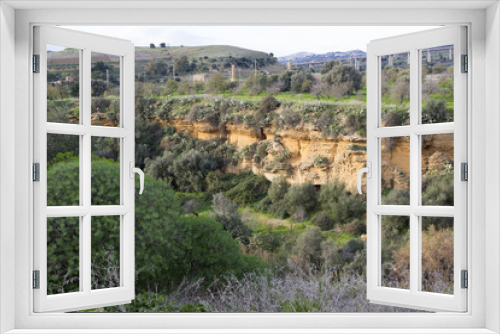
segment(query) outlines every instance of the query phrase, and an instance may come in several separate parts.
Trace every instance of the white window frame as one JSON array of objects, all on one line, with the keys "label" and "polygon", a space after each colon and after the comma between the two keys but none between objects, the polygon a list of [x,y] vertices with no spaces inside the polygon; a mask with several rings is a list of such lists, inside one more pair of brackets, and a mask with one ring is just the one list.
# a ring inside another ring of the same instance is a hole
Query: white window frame
[{"label": "white window frame", "polygon": [[[39,73],[33,74],[34,86],[34,162],[39,164],[39,181],[33,184],[34,216],[33,224],[34,236],[34,270],[38,270],[40,275],[39,289],[34,289],[34,312],[72,311],[112,305],[128,304],[135,296],[135,275],[134,232],[135,212],[134,175],[131,170],[135,164],[135,115],[134,111],[135,85],[135,46],[128,41],[50,26],[35,26],[34,31],[34,52],[39,55]],[[79,101],[82,112],[79,125],[47,122],[47,45],[55,45],[69,47],[79,50],[80,88]],[[47,219],[56,217],[79,217],[79,291],[75,292],[47,295]],[[79,206],[47,206],[47,134],[79,135],[80,189]],[[91,63],[92,51],[117,56],[119,60],[120,69],[120,124],[116,127],[91,125]],[[120,261],[120,286],[111,288],[92,289],[91,273],[92,218],[105,216],[119,216]],[[120,143],[119,157],[120,171],[120,196],[118,205],[91,205],[91,141],[93,137],[106,137],[118,139]]]},{"label": "white window frame", "polygon": [[[497,2],[436,2],[407,6],[398,1],[399,10],[390,8],[396,5],[378,1],[360,3],[336,2],[319,4],[305,1],[274,3],[274,7],[263,3],[245,4],[225,4],[223,9],[215,2],[197,3],[195,7],[174,2],[170,4],[153,4],[149,10],[125,9],[104,10],[96,7],[106,6],[106,1],[73,4],[10,1],[10,5],[36,9],[14,11],[5,3],[0,3],[0,40],[1,46],[0,67],[4,73],[14,73],[10,67],[15,65],[15,99],[7,95],[14,92],[7,79],[2,74],[0,90],[1,103],[0,144],[0,170],[1,194],[0,203],[2,214],[0,259],[2,274],[0,279],[2,330],[16,329],[13,333],[55,332],[76,333],[78,329],[88,329],[88,333],[122,332],[135,333],[134,328],[164,329],[165,333],[239,332],[235,329],[253,328],[254,332],[321,333],[350,332],[415,333],[415,327],[422,333],[491,333],[500,331],[498,316],[500,311],[499,252],[500,236],[499,221],[500,179],[498,171],[500,138],[498,128],[500,119],[498,115],[500,82],[499,56],[500,52],[500,13]],[[403,314],[198,314],[33,314],[31,285],[32,205],[32,184],[30,180],[33,130],[31,95],[30,59],[32,40],[31,30],[34,24],[89,25],[351,25],[415,25],[464,24],[469,27],[469,50],[471,75],[468,80],[469,90],[468,142],[470,158],[469,217],[470,222],[468,251],[470,255],[468,263],[470,284],[468,291],[469,308],[467,313]],[[3,184],[13,184],[5,173],[15,171],[15,212],[8,210],[10,190],[4,189]],[[36,6],[65,6],[70,8],[59,10],[42,10]],[[9,137],[8,125],[15,129],[15,146]],[[494,150],[485,155],[486,137]],[[14,168],[4,161],[15,158]],[[5,49],[4,45],[15,47],[15,61],[13,57],[14,50]],[[131,6],[146,8],[149,2]],[[11,110],[5,111],[8,107],[15,107],[15,119]],[[492,65],[485,72],[486,60]],[[486,172],[491,172],[487,183]],[[12,39],[15,30],[15,44]]]},{"label": "white window frame", "polygon": [[[444,27],[372,41],[367,48],[367,148],[367,160],[371,167],[371,177],[367,181],[367,293],[369,301],[387,305],[412,306],[418,309],[464,312],[467,308],[467,290],[461,287],[461,270],[467,270],[467,238],[466,234],[467,222],[467,182],[461,181],[460,163],[467,163],[467,135],[466,126],[467,104],[467,73],[461,73],[461,55],[467,55],[466,27],[461,26]],[[422,273],[422,264],[421,251],[422,233],[421,218],[425,216],[454,218],[453,230],[454,240],[454,281],[453,294],[443,294],[421,291]],[[431,124],[422,124],[422,50],[445,45],[452,45],[454,52],[454,122]],[[453,183],[454,193],[454,206],[426,206],[421,203],[422,166],[421,155],[421,135],[454,133],[454,159],[455,163]],[[408,53],[410,73],[410,124],[405,126],[383,127],[381,117],[382,104],[381,85],[381,57],[390,55]],[[382,273],[382,240],[381,218],[388,215],[407,216],[409,220],[410,258],[409,289],[385,288],[381,283]],[[410,203],[406,205],[383,205],[381,201],[382,186],[381,182],[382,138],[403,136],[410,138],[410,158],[408,162],[410,169]]]}]

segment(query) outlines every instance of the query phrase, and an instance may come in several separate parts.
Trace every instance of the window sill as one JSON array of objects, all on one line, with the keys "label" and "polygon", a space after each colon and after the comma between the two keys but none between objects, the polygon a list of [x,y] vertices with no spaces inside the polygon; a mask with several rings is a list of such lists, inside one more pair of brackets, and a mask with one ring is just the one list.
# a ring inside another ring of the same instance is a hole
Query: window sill
[{"label": "window sill", "polygon": [[73,330],[63,329],[52,330],[46,329],[43,330],[29,329],[23,330],[12,330],[4,333],[7,334],[97,334],[235,334],[239,333],[246,334],[382,334],[452,334],[487,334],[496,332],[485,329],[309,329],[239,329],[209,329],[205,330],[199,329],[134,329],[125,330],[121,329],[111,330],[89,330],[71,329]]}]

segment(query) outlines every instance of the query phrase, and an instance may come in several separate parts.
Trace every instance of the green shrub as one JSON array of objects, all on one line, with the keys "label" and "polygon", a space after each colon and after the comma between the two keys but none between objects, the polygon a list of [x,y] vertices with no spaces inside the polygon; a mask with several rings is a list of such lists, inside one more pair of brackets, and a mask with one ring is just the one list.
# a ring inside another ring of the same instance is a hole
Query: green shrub
[{"label": "green shrub", "polygon": [[276,202],[282,200],[285,196],[290,186],[287,182],[285,176],[281,176],[273,180],[268,190],[268,197],[272,200],[270,201]]},{"label": "green shrub", "polygon": [[251,172],[247,173],[242,175],[244,175],[235,186],[226,192],[225,194],[228,198],[237,203],[244,206],[252,204],[260,200],[266,196],[270,183],[264,176],[260,175],[255,175]]},{"label": "green shrub", "polygon": [[355,218],[361,218],[365,212],[366,208],[363,198],[357,194],[351,194],[345,190],[345,184],[337,180],[330,182],[322,186],[319,197],[319,201],[323,210],[330,213],[334,222],[340,224],[346,224],[350,222]]},{"label": "green shrub", "polygon": [[290,215],[294,214],[301,206],[307,212],[312,212],[318,206],[317,192],[313,184],[308,182],[304,183],[290,186],[284,198],[288,214]]},{"label": "green shrub", "polygon": [[344,232],[351,235],[358,235],[365,234],[366,232],[366,224],[360,220],[358,219],[354,219],[353,221],[349,223],[344,226]]},{"label": "green shrub", "polygon": [[311,222],[322,230],[324,231],[332,229],[334,224],[330,214],[324,211],[320,211],[322,212],[318,212],[312,219]]},{"label": "green shrub", "polygon": [[322,239],[321,230],[317,227],[313,227],[307,226],[306,230],[298,236],[297,240],[292,252],[298,259],[301,264],[308,267],[310,263],[311,264],[315,264],[318,269],[321,262],[322,251],[321,247]]},{"label": "green shrub", "polygon": [[[144,195],[136,195],[135,233],[136,285],[136,292],[154,291],[165,292],[174,289],[185,277],[194,278],[203,278],[208,285],[214,278],[230,274],[241,275],[246,271],[258,269],[263,266],[261,261],[243,254],[237,242],[214,219],[205,217],[184,216],[179,202],[168,184],[146,175]],[[120,168],[119,164],[105,159],[94,158],[92,165],[92,204],[101,205],[115,204],[119,196]],[[78,202],[78,161],[68,160],[53,165],[48,172],[48,189],[56,189],[48,193],[48,206],[58,202],[60,196],[68,197],[67,201]],[[56,250],[48,252],[54,256],[48,258],[49,267],[56,271],[50,274],[56,278],[64,277],[78,262],[78,251],[75,255],[73,244],[59,243]],[[110,268],[110,264],[117,263],[117,259],[110,259],[110,247],[98,247],[95,258],[97,268]],[[62,218],[68,220],[63,224],[52,224],[52,226],[68,226],[68,230],[57,230],[49,228],[48,233],[55,233],[53,240],[64,240],[56,237],[79,232],[69,230],[69,218]],[[114,227],[108,227],[108,235],[116,234],[119,224],[114,224]],[[52,283],[50,293],[61,292],[61,287]],[[102,272],[98,282],[110,282],[110,277],[102,277]],[[139,183],[137,177],[135,187],[138,194]],[[101,236],[100,240],[106,240],[107,236]]]}]

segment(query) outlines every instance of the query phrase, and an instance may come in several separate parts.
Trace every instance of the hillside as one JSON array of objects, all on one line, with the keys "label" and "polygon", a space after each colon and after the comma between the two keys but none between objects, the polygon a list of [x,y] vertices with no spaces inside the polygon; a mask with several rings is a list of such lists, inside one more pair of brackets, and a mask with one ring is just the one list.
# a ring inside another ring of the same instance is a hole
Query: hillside
[{"label": "hillside", "polygon": [[136,47],[136,59],[149,59],[152,57],[158,57],[158,53],[175,58],[186,56],[189,58],[210,57],[208,58],[229,57],[229,56],[236,57],[261,58],[269,57],[267,53],[263,52],[246,49],[234,46],[224,45],[211,45],[207,46],[170,46],[163,48],[157,47],[153,49],[149,47]]},{"label": "hillside", "polygon": [[278,60],[281,63],[285,63],[289,61],[293,64],[299,63],[314,62],[324,62],[329,60],[351,58],[366,57],[366,52],[359,50],[352,50],[348,51],[337,51],[320,54],[317,54],[309,52],[301,52],[293,54],[287,56],[279,57]]}]

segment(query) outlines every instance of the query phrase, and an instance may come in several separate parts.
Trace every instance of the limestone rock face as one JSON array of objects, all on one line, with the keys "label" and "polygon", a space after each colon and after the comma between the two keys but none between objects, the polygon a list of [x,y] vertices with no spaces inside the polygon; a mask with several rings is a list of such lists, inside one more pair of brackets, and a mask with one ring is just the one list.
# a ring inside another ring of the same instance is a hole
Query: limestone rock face
[{"label": "limestone rock face", "polygon": [[[344,181],[348,190],[355,191],[357,184],[357,172],[366,165],[366,138],[354,136],[340,136],[336,138],[325,138],[322,133],[311,127],[300,126],[293,129],[282,129],[278,130],[271,126],[263,128],[229,124],[226,127],[226,138],[229,143],[235,146],[240,150],[247,146],[265,141],[270,143],[267,149],[268,156],[262,159],[252,158],[244,158],[235,166],[229,166],[227,172],[236,173],[251,170],[256,174],[261,174],[271,180],[283,174],[291,184],[309,182],[318,185],[337,179]],[[400,137],[386,143],[382,142],[381,178],[384,187],[409,188],[410,156],[410,146],[409,137]],[[453,165],[453,133],[443,135],[424,136],[422,142],[422,171],[424,175],[433,171],[439,171]],[[187,131],[191,137],[205,140],[223,137],[219,129],[202,122],[191,122],[184,120],[171,120],[167,124],[175,127],[178,132]]]}]

